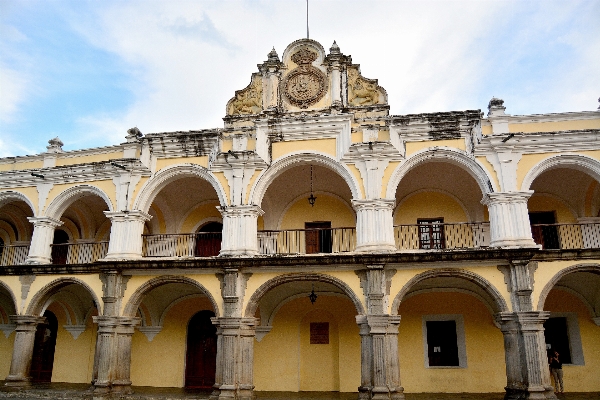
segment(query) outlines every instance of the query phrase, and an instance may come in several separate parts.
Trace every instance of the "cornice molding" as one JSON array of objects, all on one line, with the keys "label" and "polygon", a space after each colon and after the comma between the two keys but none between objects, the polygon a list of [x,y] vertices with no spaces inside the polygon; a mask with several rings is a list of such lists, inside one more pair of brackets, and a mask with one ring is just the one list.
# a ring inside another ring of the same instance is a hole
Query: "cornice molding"
[{"label": "cornice molding", "polygon": [[487,135],[482,137],[479,143],[475,143],[475,156],[483,156],[504,151],[508,151],[526,153],[543,153],[566,152],[573,152],[589,150],[600,150],[600,129],[590,129],[588,130],[556,131],[550,132],[521,133],[508,134],[501,134]]}]

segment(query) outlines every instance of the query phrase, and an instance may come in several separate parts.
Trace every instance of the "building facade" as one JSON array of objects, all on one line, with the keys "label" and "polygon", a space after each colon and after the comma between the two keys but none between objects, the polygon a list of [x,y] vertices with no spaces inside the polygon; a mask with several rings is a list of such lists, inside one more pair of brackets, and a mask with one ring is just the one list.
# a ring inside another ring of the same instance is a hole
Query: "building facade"
[{"label": "building facade", "polygon": [[64,152],[59,138],[51,140],[45,154],[0,159],[0,374],[10,386],[24,386],[32,382],[91,382],[98,395],[130,392],[131,385],[212,388],[212,399],[251,399],[254,391],[356,391],[359,399],[403,399],[405,392],[507,392],[507,398],[554,399],[547,352],[561,353],[568,391],[600,391],[600,140],[600,111],[514,116],[507,113],[502,99],[491,99],[486,117],[480,110],[390,116],[386,92],[375,80],[362,77],[359,66],[334,43],[328,52],[316,41],[304,39],[291,43],[280,57],[273,49],[248,84],[227,103],[223,129],[145,134],[132,127],[121,145]]}]

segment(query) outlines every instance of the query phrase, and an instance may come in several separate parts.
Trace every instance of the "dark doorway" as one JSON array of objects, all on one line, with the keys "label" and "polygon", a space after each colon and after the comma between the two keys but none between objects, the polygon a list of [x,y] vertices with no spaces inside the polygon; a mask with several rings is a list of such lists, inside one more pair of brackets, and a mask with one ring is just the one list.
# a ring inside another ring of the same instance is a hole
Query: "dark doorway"
[{"label": "dark doorway", "polygon": [[456,327],[456,321],[450,320],[448,321],[426,321],[428,353],[429,366],[459,366],[459,361],[457,340]]},{"label": "dark doorway", "polygon": [[215,382],[216,364],[217,342],[216,328],[212,323],[210,318],[216,315],[211,311],[205,310],[197,313],[192,317],[188,325],[186,362],[185,383],[185,388],[211,388]]},{"label": "dark doorway", "polygon": [[556,350],[559,354],[559,358],[562,363],[568,364],[572,364],[570,347],[569,342],[567,321],[566,317],[553,317],[544,322],[544,332],[546,345],[548,356],[553,355]]},{"label": "dark doorway", "polygon": [[53,243],[51,254],[53,264],[66,264],[67,262],[68,250],[69,246],[67,244],[69,240],[69,236],[65,231],[61,230],[55,230],[54,234]]},{"label": "dark doorway", "polygon": [[56,341],[58,326],[58,322],[56,317],[51,311],[45,311],[44,316],[46,319],[46,323],[38,325],[36,332],[31,366],[30,373],[33,382],[51,382]]},{"label": "dark doorway", "polygon": [[559,242],[558,231],[557,226],[551,224],[556,224],[555,211],[551,211],[549,212],[530,212],[529,215],[533,238],[536,243],[542,245],[542,248],[547,249],[560,249]]},{"label": "dark doorway", "polygon": [[223,224],[216,222],[211,222],[200,228],[196,234],[196,247],[195,256],[200,257],[218,256],[221,248]]},{"label": "dark doorway", "polygon": [[440,217],[441,218],[423,219],[418,219],[417,222],[419,230],[419,245],[420,249],[441,249],[445,248],[444,219]]},{"label": "dark doorway", "polygon": [[331,221],[321,221],[319,222],[306,222],[305,225],[306,254],[323,253],[332,253],[332,238]]}]

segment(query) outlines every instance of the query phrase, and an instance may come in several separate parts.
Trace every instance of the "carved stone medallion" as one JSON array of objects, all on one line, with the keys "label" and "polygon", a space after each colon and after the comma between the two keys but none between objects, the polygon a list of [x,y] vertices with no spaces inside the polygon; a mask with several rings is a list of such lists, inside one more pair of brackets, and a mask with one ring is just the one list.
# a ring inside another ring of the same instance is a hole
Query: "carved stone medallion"
[{"label": "carved stone medallion", "polygon": [[317,102],[324,96],[326,89],[326,76],[318,69],[310,65],[317,58],[317,54],[307,49],[301,49],[290,57],[298,66],[287,75],[282,82],[282,91],[289,102],[301,108],[305,108]]}]

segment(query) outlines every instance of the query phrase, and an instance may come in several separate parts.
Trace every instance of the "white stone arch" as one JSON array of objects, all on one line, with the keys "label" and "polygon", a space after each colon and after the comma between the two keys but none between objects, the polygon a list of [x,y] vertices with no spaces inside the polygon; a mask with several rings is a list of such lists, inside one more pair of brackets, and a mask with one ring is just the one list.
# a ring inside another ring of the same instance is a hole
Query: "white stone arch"
[{"label": "white stone arch", "polygon": [[46,209],[46,216],[54,219],[59,220],[68,207],[77,200],[88,195],[96,195],[102,199],[108,207],[108,211],[114,211],[114,207],[112,202],[108,195],[104,191],[97,187],[90,185],[77,185],[61,192],[50,204]]},{"label": "white stone arch", "polygon": [[323,153],[308,153],[301,152],[289,154],[273,162],[270,167],[265,170],[260,174],[251,190],[250,199],[250,204],[260,205],[268,188],[273,181],[284,172],[289,169],[300,163],[311,163],[326,167],[341,176],[348,186],[351,192],[353,199],[362,199],[361,193],[360,184],[351,172],[345,165],[338,162],[330,156]]},{"label": "white stone arch", "polygon": [[543,160],[530,169],[525,176],[520,189],[524,191],[529,190],[534,180],[546,171],[557,168],[571,168],[587,174],[591,176],[600,183],[600,161],[588,156],[579,154],[557,154],[549,157]]},{"label": "white stone arch", "polygon": [[36,208],[27,196],[19,192],[13,191],[4,191],[0,193],[0,207],[2,207],[8,203],[12,201],[23,201],[28,205],[31,210],[34,217],[38,217],[36,210]]},{"label": "white stone arch", "polygon": [[0,313],[0,324],[10,324],[9,316],[12,315],[17,314],[18,310],[17,300],[14,294],[9,285],[1,281],[0,282],[0,291],[6,292],[6,296],[0,297],[0,308],[2,308],[5,314]]},{"label": "white stone arch", "polygon": [[175,180],[186,177],[195,176],[199,177],[207,181],[213,188],[216,192],[219,202],[221,206],[227,206],[227,196],[224,189],[219,181],[210,171],[203,167],[195,164],[186,163],[184,164],[178,164],[164,168],[153,177],[147,181],[145,185],[141,188],[140,193],[137,197],[134,204],[134,209],[148,213],[151,205],[155,198],[162,189]]},{"label": "white stone arch", "polygon": [[474,178],[481,190],[482,196],[488,193],[496,191],[497,187],[486,171],[477,161],[470,157],[463,151],[457,149],[446,147],[434,147],[421,150],[411,156],[397,167],[393,172],[387,187],[386,198],[395,198],[397,188],[404,176],[416,167],[427,162],[448,162],[461,168],[467,172]]}]

